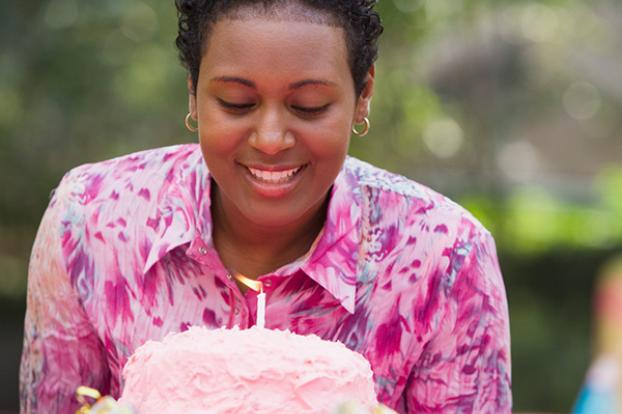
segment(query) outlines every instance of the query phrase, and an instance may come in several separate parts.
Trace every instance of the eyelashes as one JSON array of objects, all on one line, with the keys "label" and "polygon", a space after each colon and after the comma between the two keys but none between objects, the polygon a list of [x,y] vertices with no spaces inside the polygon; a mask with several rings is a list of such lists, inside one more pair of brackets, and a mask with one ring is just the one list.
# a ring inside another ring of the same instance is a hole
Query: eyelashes
[{"label": "eyelashes", "polygon": [[226,109],[244,111],[242,110],[247,110],[251,109],[256,105],[253,103],[245,103],[241,104],[228,102],[220,98],[217,98],[218,101],[220,105]]},{"label": "eyelashes", "polygon": [[317,107],[307,107],[295,106],[291,106],[292,109],[299,112],[309,114],[319,114],[324,112],[330,107],[330,103],[325,105]]},{"label": "eyelashes", "polygon": [[[255,108],[256,104],[254,103],[235,103],[226,101],[218,97],[217,99],[220,105],[225,109],[240,114],[244,113],[251,110]],[[291,109],[296,112],[307,116],[312,115],[318,115],[323,113],[328,110],[331,105],[330,103],[324,105],[316,107],[309,107],[294,105],[290,106]]]}]

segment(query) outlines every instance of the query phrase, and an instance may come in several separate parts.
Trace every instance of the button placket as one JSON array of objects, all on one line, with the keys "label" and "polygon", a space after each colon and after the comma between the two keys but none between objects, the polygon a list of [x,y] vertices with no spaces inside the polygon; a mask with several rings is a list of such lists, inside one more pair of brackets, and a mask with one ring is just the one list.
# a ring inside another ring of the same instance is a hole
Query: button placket
[{"label": "button placket", "polygon": [[228,285],[231,297],[230,308],[230,326],[235,326],[244,327],[248,326],[248,307],[245,296],[238,287],[235,281],[235,277],[230,273],[226,273],[225,277],[228,281],[227,285]]}]

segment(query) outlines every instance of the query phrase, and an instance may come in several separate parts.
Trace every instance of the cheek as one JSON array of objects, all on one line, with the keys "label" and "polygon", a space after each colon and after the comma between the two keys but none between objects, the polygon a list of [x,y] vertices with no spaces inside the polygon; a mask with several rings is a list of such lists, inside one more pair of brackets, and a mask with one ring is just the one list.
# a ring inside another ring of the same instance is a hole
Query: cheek
[{"label": "cheek", "polygon": [[225,156],[233,152],[236,147],[234,137],[229,134],[227,135],[215,129],[211,129],[206,127],[206,131],[201,133],[199,138],[201,147],[205,154],[214,158],[216,155],[220,157]]},{"label": "cheek", "polygon": [[226,179],[234,163],[237,152],[237,148],[234,137],[225,135],[225,132],[206,127],[204,133],[203,130],[199,138],[201,150],[206,164],[209,170],[217,180]]},{"label": "cheek", "polygon": [[201,124],[199,139],[205,158],[214,161],[231,159],[240,145],[244,138],[247,127],[240,121],[228,119],[214,111],[204,110],[199,112],[199,121]]},{"label": "cheek", "polygon": [[346,135],[334,133],[331,136],[325,135],[318,139],[314,140],[307,145],[310,152],[314,154],[315,158],[320,162],[324,161],[329,163],[333,163],[344,158],[348,150],[349,141]]},{"label": "cheek", "polygon": [[330,160],[343,158],[348,150],[350,138],[350,123],[341,119],[335,122],[328,122],[310,129],[309,133],[304,141],[305,146],[319,159],[323,159]]}]

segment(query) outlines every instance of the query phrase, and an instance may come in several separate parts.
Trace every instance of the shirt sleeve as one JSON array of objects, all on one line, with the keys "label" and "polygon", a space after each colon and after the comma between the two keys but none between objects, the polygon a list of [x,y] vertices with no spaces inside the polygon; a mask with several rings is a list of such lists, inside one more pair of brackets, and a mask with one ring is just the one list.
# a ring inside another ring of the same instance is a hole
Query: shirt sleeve
[{"label": "shirt sleeve", "polygon": [[67,227],[64,220],[70,200],[69,185],[61,183],[50,203],[40,225],[34,244],[29,264],[27,306],[24,331],[24,340],[20,374],[20,393],[21,413],[68,414],[79,408],[74,396],[77,386],[86,385],[107,393],[110,380],[110,376],[103,347],[74,289],[65,265],[63,248],[71,248],[67,245]]},{"label": "shirt sleeve", "polygon": [[409,413],[510,414],[512,405],[509,321],[506,293],[498,263],[494,241],[488,232],[484,231],[471,241],[457,248],[469,251],[461,258],[451,260],[461,264],[453,276],[450,269],[447,279],[452,284],[444,304],[438,331],[428,344],[414,368],[405,397]]}]

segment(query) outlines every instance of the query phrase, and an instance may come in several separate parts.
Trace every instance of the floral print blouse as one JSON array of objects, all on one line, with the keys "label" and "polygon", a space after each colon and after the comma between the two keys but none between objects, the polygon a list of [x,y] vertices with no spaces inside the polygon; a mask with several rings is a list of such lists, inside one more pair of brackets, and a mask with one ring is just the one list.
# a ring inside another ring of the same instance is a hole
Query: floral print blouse
[{"label": "floral print blouse", "polygon": [[[343,342],[347,347],[364,355],[371,363],[379,401],[401,413],[511,413],[511,401],[509,322],[505,290],[492,237],[475,218],[455,203],[420,184],[349,157],[332,187],[326,222],[309,252],[294,262],[260,277],[267,293],[266,326]],[[80,166],[67,173],[53,195],[38,231],[29,266],[28,299],[20,377],[21,413],[73,413],[78,406],[73,396],[78,385],[87,385],[118,398],[123,386],[122,368],[135,349],[149,339],[161,339],[169,332],[182,331],[193,325],[247,328],[255,323],[257,295],[253,290],[242,293],[219,259],[211,240],[210,176],[196,143],[145,151],[94,164]]]}]

